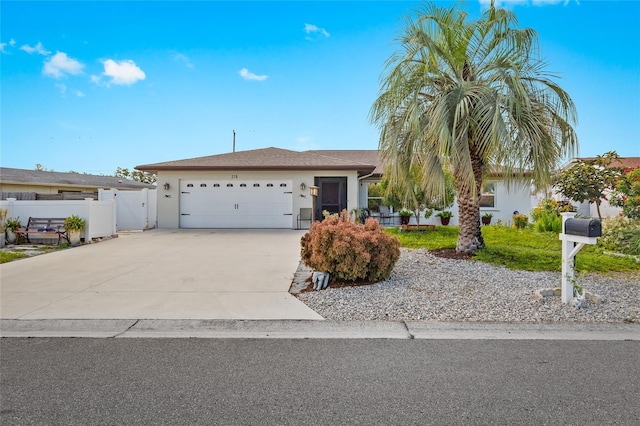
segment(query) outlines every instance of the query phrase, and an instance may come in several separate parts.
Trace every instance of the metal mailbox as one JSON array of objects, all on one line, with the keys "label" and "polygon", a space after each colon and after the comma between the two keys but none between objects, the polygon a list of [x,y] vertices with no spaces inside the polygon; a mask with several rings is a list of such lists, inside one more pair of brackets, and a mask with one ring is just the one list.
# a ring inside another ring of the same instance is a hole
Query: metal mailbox
[{"label": "metal mailbox", "polygon": [[572,235],[588,237],[600,237],[602,234],[601,227],[601,223],[599,220],[591,219],[572,219],[574,218],[565,220],[565,226],[564,233],[568,235]]}]

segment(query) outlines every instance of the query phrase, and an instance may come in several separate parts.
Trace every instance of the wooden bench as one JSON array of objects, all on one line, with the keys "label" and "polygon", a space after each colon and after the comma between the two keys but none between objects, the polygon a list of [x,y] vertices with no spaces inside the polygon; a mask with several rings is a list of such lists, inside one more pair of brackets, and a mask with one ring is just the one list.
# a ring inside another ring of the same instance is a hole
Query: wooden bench
[{"label": "wooden bench", "polygon": [[21,240],[31,243],[29,236],[33,235],[54,236],[58,238],[58,246],[63,238],[70,243],[64,224],[65,218],[38,218],[30,217],[25,229],[17,230],[15,231],[16,235],[16,244],[19,244]]}]

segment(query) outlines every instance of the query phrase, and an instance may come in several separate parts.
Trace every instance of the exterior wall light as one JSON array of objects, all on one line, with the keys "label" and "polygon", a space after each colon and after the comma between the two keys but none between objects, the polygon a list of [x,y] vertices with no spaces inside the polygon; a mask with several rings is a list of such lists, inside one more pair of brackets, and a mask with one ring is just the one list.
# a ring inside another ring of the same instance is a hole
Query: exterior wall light
[{"label": "exterior wall light", "polygon": [[170,188],[170,184],[169,183],[165,183],[164,185],[164,189],[167,190],[171,189]]},{"label": "exterior wall light", "polygon": [[300,186],[300,190],[303,191],[306,189],[306,185],[305,183],[301,183]]}]

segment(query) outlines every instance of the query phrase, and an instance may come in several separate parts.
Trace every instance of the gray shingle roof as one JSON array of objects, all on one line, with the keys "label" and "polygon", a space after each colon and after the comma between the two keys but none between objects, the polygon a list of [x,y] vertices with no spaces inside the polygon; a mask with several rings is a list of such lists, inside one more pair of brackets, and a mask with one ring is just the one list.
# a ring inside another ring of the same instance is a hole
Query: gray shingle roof
[{"label": "gray shingle roof", "polygon": [[317,150],[300,152],[271,147],[202,157],[135,166],[137,170],[153,172],[164,170],[320,170],[355,170],[365,173],[371,173],[378,166],[378,151],[374,150]]},{"label": "gray shingle roof", "polygon": [[108,188],[127,189],[133,189],[154,188],[155,186],[123,178],[112,176],[104,176],[76,173],[69,173],[19,169],[0,167],[0,182],[4,183],[19,184],[26,184],[52,186],[68,186],[110,189]]}]

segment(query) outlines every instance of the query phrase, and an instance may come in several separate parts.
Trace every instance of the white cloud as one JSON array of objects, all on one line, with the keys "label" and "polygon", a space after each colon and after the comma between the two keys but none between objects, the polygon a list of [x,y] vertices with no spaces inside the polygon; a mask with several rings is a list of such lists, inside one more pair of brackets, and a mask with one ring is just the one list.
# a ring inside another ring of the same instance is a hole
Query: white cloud
[{"label": "white cloud", "polygon": [[186,55],[179,53],[173,55],[173,59],[180,62],[184,63],[188,68],[194,68],[194,65]]},{"label": "white cloud", "polygon": [[20,47],[20,49],[30,54],[36,53],[42,55],[48,55],[52,52],[47,51],[43,46],[41,42],[39,42],[34,46],[30,46],[26,44]]},{"label": "white cloud", "polygon": [[12,47],[15,46],[16,43],[14,39],[12,37],[8,43],[4,42],[0,43],[0,53],[8,53],[7,49],[6,51],[7,45]]},{"label": "white cloud", "polygon": [[263,81],[267,79],[269,77],[266,75],[258,75],[251,73],[248,69],[244,68],[239,71],[239,74],[243,79],[248,80]]},{"label": "white cloud", "polygon": [[[318,34],[323,36],[326,38],[330,37],[330,34],[323,28],[318,27],[315,25],[307,23],[305,23],[304,30],[306,34],[311,35],[318,35]],[[310,37],[306,37],[307,40],[311,40],[314,38]]]},{"label": "white cloud", "polygon": [[85,94],[82,92],[78,90],[74,91],[75,96],[78,97],[85,97]]},{"label": "white cloud", "polygon": [[44,62],[43,74],[50,76],[54,78],[59,78],[65,76],[66,74],[77,75],[82,73],[84,65],[76,59],[70,58],[63,52],[58,52],[53,56]]},{"label": "white cloud", "polygon": [[[146,79],[146,74],[131,60],[115,61],[111,59],[103,61],[104,69],[102,76],[112,79],[105,84],[107,86],[111,84],[120,85],[132,85],[138,81]],[[98,85],[103,85],[101,76],[91,76],[91,80]]]}]

